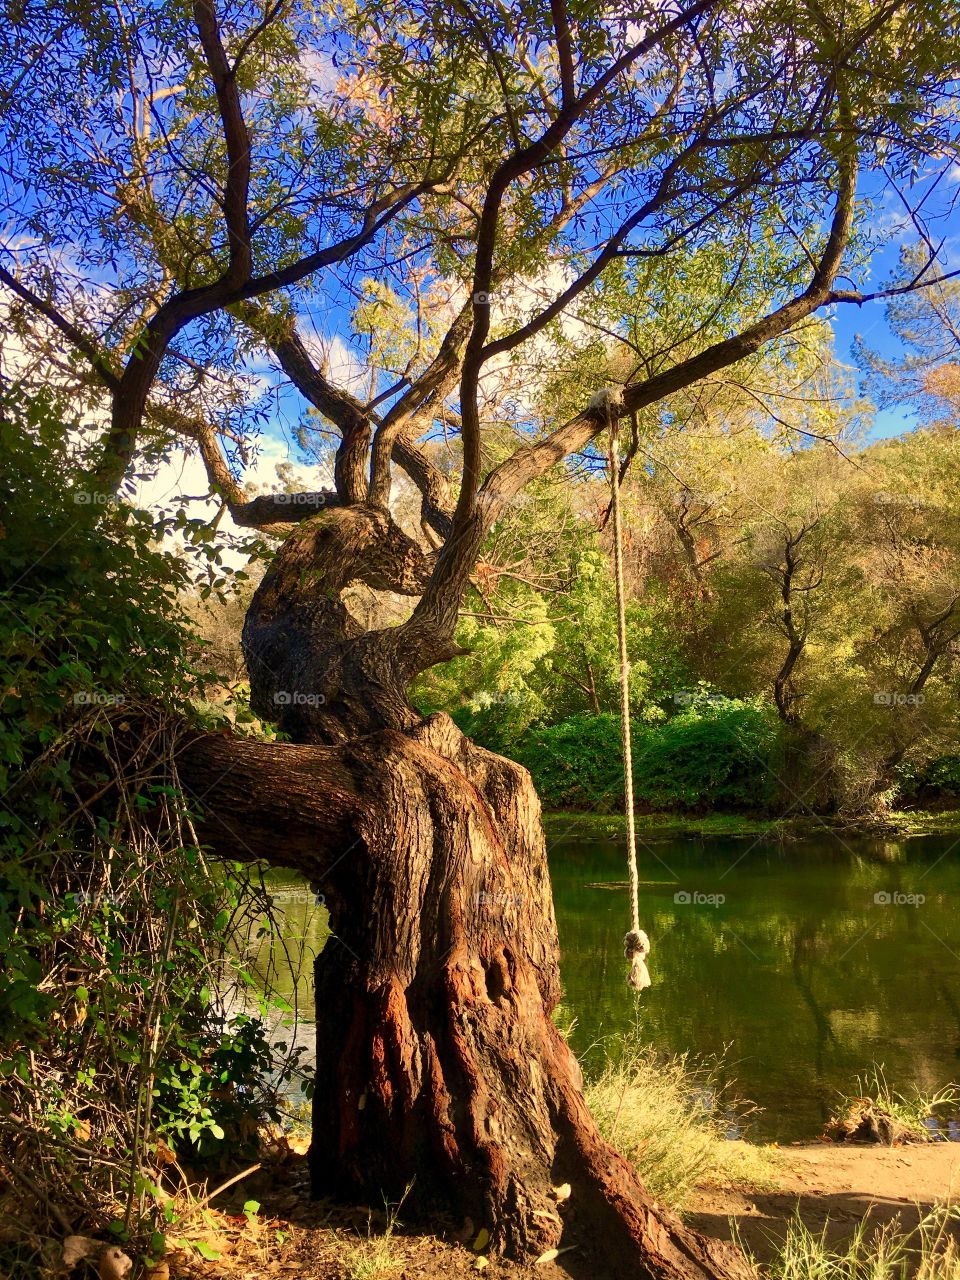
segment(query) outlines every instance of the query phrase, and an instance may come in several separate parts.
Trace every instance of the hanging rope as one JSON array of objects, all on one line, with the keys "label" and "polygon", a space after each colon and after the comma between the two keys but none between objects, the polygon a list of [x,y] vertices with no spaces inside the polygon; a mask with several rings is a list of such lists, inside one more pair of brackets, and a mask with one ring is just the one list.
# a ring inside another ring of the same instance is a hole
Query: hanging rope
[{"label": "hanging rope", "polygon": [[613,524],[614,572],[615,577],[620,668],[621,730],[624,769],[629,881],[631,909],[631,928],[624,938],[624,955],[632,962],[627,983],[638,992],[652,985],[645,960],[650,950],[649,939],[640,926],[639,909],[639,881],[636,846],[633,783],[631,723],[630,718],[630,669],[627,645],[626,612],[623,561],[623,540],[620,498],[620,463],[618,417],[608,399],[607,408],[609,444],[608,448]]}]

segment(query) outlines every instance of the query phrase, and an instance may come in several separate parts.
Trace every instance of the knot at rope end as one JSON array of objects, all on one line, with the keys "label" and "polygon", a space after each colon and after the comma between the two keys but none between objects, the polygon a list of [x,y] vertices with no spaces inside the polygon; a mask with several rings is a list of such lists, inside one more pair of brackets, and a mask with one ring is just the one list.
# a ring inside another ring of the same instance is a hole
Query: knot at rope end
[{"label": "knot at rope end", "polygon": [[629,959],[638,954],[643,958],[650,952],[650,943],[647,934],[642,930],[631,930],[624,936],[624,956]]},{"label": "knot at rope end", "polygon": [[641,992],[652,985],[645,959],[650,950],[649,938],[643,930],[632,930],[625,935],[624,942],[624,956],[631,960],[631,967],[627,979],[628,985],[636,991]]}]

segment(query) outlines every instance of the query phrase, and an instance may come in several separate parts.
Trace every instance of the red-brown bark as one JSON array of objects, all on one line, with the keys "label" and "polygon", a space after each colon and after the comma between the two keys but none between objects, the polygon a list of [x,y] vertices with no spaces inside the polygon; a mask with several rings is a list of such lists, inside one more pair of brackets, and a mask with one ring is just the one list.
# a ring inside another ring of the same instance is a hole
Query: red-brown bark
[{"label": "red-brown bark", "polygon": [[[578,1063],[549,1016],[560,998],[559,953],[539,804],[527,771],[468,742],[446,716],[435,716],[408,733],[389,730],[336,747],[281,746],[194,737],[181,751],[184,773],[206,798],[203,836],[231,857],[261,856],[299,868],[325,894],[333,935],[316,963],[318,1047],[310,1167],[316,1193],[377,1204],[405,1195],[405,1213],[436,1223],[438,1211],[490,1233],[492,1247],[519,1258],[537,1257],[549,1248],[576,1246],[574,1269],[595,1277],[628,1275],[678,1278],[747,1276],[749,1267],[735,1249],[692,1232],[653,1204],[632,1167],[603,1141],[584,1102]],[[255,815],[267,795],[272,808],[265,821]],[[561,1203],[554,1189],[567,1182],[573,1190]],[[289,799],[290,822],[276,820]]]}]

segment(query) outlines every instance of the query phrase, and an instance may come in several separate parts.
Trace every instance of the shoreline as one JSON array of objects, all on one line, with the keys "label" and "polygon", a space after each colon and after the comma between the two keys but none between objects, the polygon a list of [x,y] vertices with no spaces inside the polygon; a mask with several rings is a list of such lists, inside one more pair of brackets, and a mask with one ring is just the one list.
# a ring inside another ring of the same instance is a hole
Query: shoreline
[{"label": "shoreline", "polygon": [[861,1223],[867,1222],[870,1234],[898,1220],[901,1229],[911,1233],[936,1205],[960,1205],[960,1142],[937,1142],[886,1146],[867,1144],[814,1142],[777,1148],[778,1164],[775,1184],[762,1189],[734,1185],[697,1187],[682,1216],[702,1232],[730,1240],[735,1235],[762,1262],[771,1261],[783,1244],[789,1223],[797,1217],[816,1235],[823,1233],[830,1248],[843,1248],[854,1236]]},{"label": "shoreline", "polygon": [[[635,815],[636,832],[648,840],[664,840],[679,836],[757,838],[789,842],[825,832],[850,838],[909,839],[925,836],[960,835],[960,809],[939,811],[893,811],[882,820],[854,823],[815,817],[777,818],[721,813],[690,815],[671,813],[639,813]],[[543,822],[548,841],[557,841],[569,838],[616,838],[626,834],[626,817],[622,814],[602,814],[573,811],[550,811],[543,814]]]}]

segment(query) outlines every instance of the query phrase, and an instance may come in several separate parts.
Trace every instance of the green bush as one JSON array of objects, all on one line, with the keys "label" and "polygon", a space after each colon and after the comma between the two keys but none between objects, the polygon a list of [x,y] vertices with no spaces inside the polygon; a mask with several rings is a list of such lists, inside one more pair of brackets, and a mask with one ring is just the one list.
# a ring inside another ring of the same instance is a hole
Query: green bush
[{"label": "green bush", "polygon": [[487,704],[461,706],[451,711],[451,717],[464,734],[479,745],[499,754],[510,756],[516,754],[516,742],[524,737],[524,732],[518,733],[508,716],[504,714],[502,702],[491,702]]},{"label": "green bush", "polygon": [[512,754],[532,775],[545,808],[602,809],[614,808],[623,803],[624,779],[620,738],[620,722],[616,716],[608,713],[597,716],[575,716],[554,725],[532,728],[522,738]]},{"label": "green bush", "polygon": [[927,800],[943,799],[950,800],[960,798],[960,755],[944,755],[920,764],[904,764],[898,770],[899,794],[901,801],[922,803]]},{"label": "green bush", "polygon": [[[149,1232],[164,1219],[152,1157],[160,1139],[190,1157],[250,1139],[277,1068],[259,1023],[223,1014],[251,998],[230,948],[231,926],[249,893],[236,868],[211,868],[192,831],[194,801],[181,787],[174,762],[177,736],[206,684],[189,659],[197,644],[182,623],[181,592],[220,589],[226,584],[207,525],[180,517],[159,520],[83,489],[83,469],[66,442],[80,433],[60,419],[55,403],[0,401],[0,448],[9,467],[0,477],[0,590],[0,1048],[0,1162],[7,1170],[32,1170],[42,1192],[76,1223],[98,1227],[117,1214],[124,1233]],[[198,563],[164,550],[164,537],[171,533],[201,553]]]},{"label": "green bush", "polygon": [[755,703],[711,696],[699,699],[660,726],[645,733],[633,755],[636,799],[657,808],[699,809],[704,808],[768,809],[776,803],[779,768],[780,738],[777,721],[767,709]]},{"label": "green bush", "polygon": [[[659,726],[633,722],[634,789],[636,805],[656,809],[770,809],[776,801],[781,741],[776,720],[765,708],[754,703],[709,696],[698,699]],[[575,716],[554,725],[534,727],[522,737],[511,754],[531,772],[545,808],[610,810],[623,807],[624,793],[620,723],[616,715]]]}]

